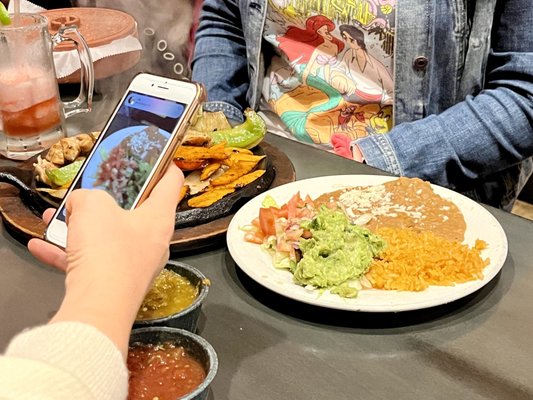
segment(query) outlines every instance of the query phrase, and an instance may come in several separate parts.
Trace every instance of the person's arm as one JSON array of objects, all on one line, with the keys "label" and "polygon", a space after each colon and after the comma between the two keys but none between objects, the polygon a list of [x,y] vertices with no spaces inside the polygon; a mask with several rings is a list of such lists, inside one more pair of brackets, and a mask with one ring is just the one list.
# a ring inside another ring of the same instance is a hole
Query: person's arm
[{"label": "person's arm", "polygon": [[199,26],[195,38],[195,47],[192,64],[192,79],[204,84],[208,94],[208,100],[204,105],[205,111],[223,111],[228,118],[238,121],[243,121],[243,110],[247,107],[246,96],[249,85],[249,77],[247,69],[247,56],[238,0],[204,0]]},{"label": "person's arm", "polygon": [[[60,308],[50,322],[76,321],[94,326],[112,340],[125,358],[127,354],[130,330],[142,301],[152,282],[168,259],[169,251],[169,242],[174,230],[174,218],[183,174],[172,164],[144,202],[134,210],[122,210],[110,195],[100,190],[77,190],[72,192],[67,202],[67,247],[65,252],[46,242],[36,239],[31,240],[28,246],[33,255],[45,262],[66,270],[65,296]],[[48,212],[44,218],[49,219],[52,215]]]},{"label": "person's arm", "polygon": [[398,175],[417,176],[443,186],[451,186],[459,190],[467,189],[472,181],[494,173],[518,163],[533,154],[533,42],[531,38],[531,27],[533,23],[533,9],[530,2],[519,0],[499,1],[493,28],[491,52],[488,61],[485,89],[477,96],[468,98],[438,115],[432,115],[419,121],[398,125],[387,135],[376,135],[356,141],[368,164]]},{"label": "person's arm", "polygon": [[[172,164],[150,195],[138,208],[128,211],[121,209],[110,195],[100,190],[75,190],[69,197],[67,204],[67,247],[65,251],[39,239],[32,239],[28,245],[30,252],[41,261],[66,272],[65,296],[59,309],[48,325],[32,329],[17,336],[10,344],[0,362],[0,398],[14,399],[35,398],[97,398],[108,399],[124,398],[127,393],[128,372],[125,365],[131,328],[140,305],[153,280],[168,259],[170,238],[174,230],[174,216],[184,175]],[[44,216],[45,221],[50,221],[53,211],[48,209]],[[23,382],[33,382],[29,389]]]},{"label": "person's arm", "polygon": [[128,371],[120,352],[109,338],[92,326],[76,322],[62,322],[38,327],[22,332],[12,339],[4,355],[0,356],[0,398],[4,400],[48,399],[52,400],[88,400],[103,399],[114,400],[126,398],[128,387]]}]

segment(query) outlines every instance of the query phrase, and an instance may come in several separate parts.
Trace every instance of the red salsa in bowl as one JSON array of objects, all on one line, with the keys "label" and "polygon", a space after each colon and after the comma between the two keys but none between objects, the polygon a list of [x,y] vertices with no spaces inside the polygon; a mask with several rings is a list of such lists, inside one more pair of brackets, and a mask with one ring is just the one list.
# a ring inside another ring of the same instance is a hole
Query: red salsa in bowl
[{"label": "red salsa in bowl", "polygon": [[206,400],[209,386],[216,374],[218,367],[218,360],[215,350],[205,339],[187,330],[170,327],[151,326],[149,327],[132,329],[130,337],[127,365],[130,373],[128,400],[146,399],[151,400]]},{"label": "red salsa in bowl", "polygon": [[175,400],[190,393],[204,381],[206,373],[202,365],[195,358],[188,354],[184,347],[167,342],[159,345],[137,343],[130,347],[127,362],[130,373],[128,400],[144,399]]}]

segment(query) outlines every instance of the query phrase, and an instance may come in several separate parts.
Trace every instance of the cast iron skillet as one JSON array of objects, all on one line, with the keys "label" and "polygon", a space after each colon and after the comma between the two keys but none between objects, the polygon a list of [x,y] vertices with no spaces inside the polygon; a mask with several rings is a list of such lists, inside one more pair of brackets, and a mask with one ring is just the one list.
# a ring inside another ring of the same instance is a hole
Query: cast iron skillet
[{"label": "cast iron skillet", "polygon": [[[270,186],[275,176],[275,170],[268,155],[258,163],[256,169],[265,169],[265,173],[259,178],[242,188],[224,197],[209,207],[201,208],[191,208],[186,205],[186,201],[182,201],[176,212],[175,225],[175,229],[194,226],[212,221],[230,214],[251,198],[267,190]],[[265,151],[258,145],[253,151],[255,155],[265,155]]]},{"label": "cast iron skillet", "polygon": [[[275,170],[268,156],[258,163],[257,169],[265,169],[266,171],[263,175],[251,183],[218,201],[209,207],[201,208],[191,208],[186,205],[186,201],[182,202],[176,211],[175,225],[176,229],[200,225],[228,215],[235,211],[244,203],[251,198],[268,189],[275,177]],[[62,201],[46,193],[36,190],[40,182],[35,181],[33,164],[37,161],[37,155],[25,161],[21,162],[16,166],[6,166],[0,167],[0,182],[8,183],[19,189],[21,200],[33,213],[40,217],[47,208],[57,208]],[[264,155],[265,151],[258,145],[253,151],[258,155]]]},{"label": "cast iron skillet", "polygon": [[0,167],[0,182],[7,183],[12,185],[19,189],[19,195],[24,204],[35,214],[40,217],[47,208],[58,206],[60,201],[45,193],[36,190],[36,182],[34,178],[33,163],[37,162],[37,155],[25,161],[20,162],[17,166],[4,166]]}]

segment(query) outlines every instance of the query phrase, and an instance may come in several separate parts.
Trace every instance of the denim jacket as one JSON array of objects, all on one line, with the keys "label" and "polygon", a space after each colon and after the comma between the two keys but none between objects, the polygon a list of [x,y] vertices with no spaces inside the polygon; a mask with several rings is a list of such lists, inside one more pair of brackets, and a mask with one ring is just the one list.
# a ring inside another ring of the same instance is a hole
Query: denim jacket
[{"label": "denim jacket", "polygon": [[[387,135],[373,135],[357,141],[368,164],[397,175],[416,176],[463,193],[479,201],[509,210],[532,170],[533,140],[533,8],[530,0],[398,0],[396,12],[394,127]],[[267,8],[267,0],[205,0],[197,34],[193,66],[193,79],[204,83],[208,93],[207,111],[223,110],[230,119],[242,120],[242,109],[248,106],[258,109],[262,82],[270,58],[269,49],[262,37]]]}]

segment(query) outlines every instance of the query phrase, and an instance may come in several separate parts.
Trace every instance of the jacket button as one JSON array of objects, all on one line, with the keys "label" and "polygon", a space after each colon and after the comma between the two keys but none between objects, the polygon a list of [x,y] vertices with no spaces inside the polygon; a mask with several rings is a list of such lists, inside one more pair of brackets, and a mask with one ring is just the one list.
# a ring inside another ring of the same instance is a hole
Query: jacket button
[{"label": "jacket button", "polygon": [[428,60],[426,57],[422,56],[417,56],[413,61],[413,68],[418,71],[422,71],[425,70],[428,64]]}]

